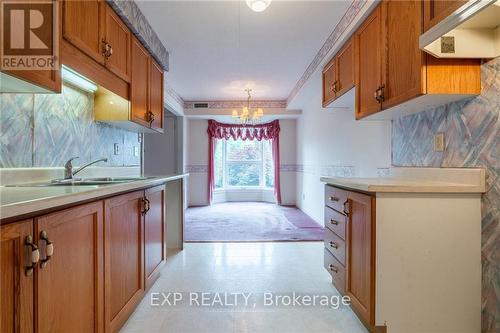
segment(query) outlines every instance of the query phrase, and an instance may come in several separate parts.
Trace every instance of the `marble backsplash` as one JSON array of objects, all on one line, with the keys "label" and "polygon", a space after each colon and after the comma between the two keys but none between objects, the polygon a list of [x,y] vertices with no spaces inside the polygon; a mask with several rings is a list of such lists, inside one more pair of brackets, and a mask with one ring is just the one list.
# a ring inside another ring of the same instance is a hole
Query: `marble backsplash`
[{"label": "marble backsplash", "polygon": [[[67,159],[74,156],[81,157],[73,163],[79,165],[101,157],[107,157],[109,162],[98,164],[102,166],[139,166],[141,159],[140,154],[134,156],[134,147],[138,147],[140,152],[141,144],[137,133],[124,130],[102,123],[93,121],[93,98],[91,94],[64,84],[61,94],[0,94],[0,168],[37,167],[54,167],[63,166]],[[119,153],[114,155],[114,143],[119,144]]]},{"label": "marble backsplash", "polygon": [[[392,132],[392,165],[397,166],[449,167],[467,167],[480,166],[486,168],[487,180],[487,190],[482,200],[482,332],[500,332],[500,179],[499,175],[500,165],[500,57],[483,63],[481,71],[482,83],[482,94],[474,98],[452,103],[393,121]],[[445,138],[445,152],[433,152],[433,135],[443,131]]]}]

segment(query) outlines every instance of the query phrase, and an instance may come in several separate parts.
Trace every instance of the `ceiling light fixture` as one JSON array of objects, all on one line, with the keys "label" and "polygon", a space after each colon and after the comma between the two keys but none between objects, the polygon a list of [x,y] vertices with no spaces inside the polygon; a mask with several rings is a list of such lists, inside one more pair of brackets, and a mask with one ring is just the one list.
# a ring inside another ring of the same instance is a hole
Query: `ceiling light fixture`
[{"label": "ceiling light fixture", "polygon": [[263,108],[259,108],[251,112],[250,108],[250,104],[251,94],[252,89],[245,89],[248,95],[247,100],[247,106],[242,108],[241,114],[238,114],[238,111],[236,109],[232,110],[232,117],[244,125],[256,124],[259,123],[264,114]]},{"label": "ceiling light fixture", "polygon": [[249,8],[256,12],[261,12],[267,9],[271,2],[271,0],[246,0],[246,3]]}]

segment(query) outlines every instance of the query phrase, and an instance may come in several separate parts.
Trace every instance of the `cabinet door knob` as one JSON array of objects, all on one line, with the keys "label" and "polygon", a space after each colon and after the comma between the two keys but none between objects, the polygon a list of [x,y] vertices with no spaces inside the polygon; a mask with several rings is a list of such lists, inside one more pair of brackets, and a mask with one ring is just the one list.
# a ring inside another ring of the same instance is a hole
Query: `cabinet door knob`
[{"label": "cabinet door knob", "polygon": [[333,219],[330,219],[330,224],[334,225],[338,225],[339,223],[339,222]]},{"label": "cabinet door knob", "polygon": [[27,235],[25,239],[25,245],[30,248],[29,249],[29,261],[30,261],[29,265],[25,267],[25,275],[28,276],[32,276],[34,268],[39,261],[40,256],[38,247],[33,243],[33,238],[31,235]]},{"label": "cabinet door knob", "polygon": [[333,249],[338,249],[338,246],[335,242],[331,241],[329,243],[330,247],[335,248]]},{"label": "cabinet door knob", "polygon": [[148,121],[151,128],[153,121],[154,123],[155,117],[155,116],[153,112],[149,111],[148,110],[147,115]]},{"label": "cabinet door knob", "polygon": [[107,57],[108,45],[104,39],[102,39],[101,42],[102,47],[102,51],[101,52],[102,56],[106,58]]},{"label": "cabinet door knob", "polygon": [[49,240],[47,232],[43,229],[40,233],[40,240],[44,241],[45,243],[45,258],[41,260],[41,265],[40,263],[41,268],[43,268],[47,266],[50,260],[53,255],[54,251],[53,243]]},{"label": "cabinet door knob", "polygon": [[333,272],[338,273],[338,268],[333,265],[334,264],[329,264],[329,269]]}]

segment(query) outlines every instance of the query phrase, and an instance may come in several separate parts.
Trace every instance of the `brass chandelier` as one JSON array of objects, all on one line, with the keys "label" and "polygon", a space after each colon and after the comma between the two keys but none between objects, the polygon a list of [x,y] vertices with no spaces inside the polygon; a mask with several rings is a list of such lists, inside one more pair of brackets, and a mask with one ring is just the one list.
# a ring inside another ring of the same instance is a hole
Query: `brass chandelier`
[{"label": "brass chandelier", "polygon": [[247,88],[245,91],[248,95],[247,100],[247,106],[243,107],[240,114],[236,109],[232,109],[232,118],[241,124],[246,125],[252,124],[256,124],[260,122],[264,114],[263,108],[258,108],[252,111],[250,108],[250,102],[252,89]]}]

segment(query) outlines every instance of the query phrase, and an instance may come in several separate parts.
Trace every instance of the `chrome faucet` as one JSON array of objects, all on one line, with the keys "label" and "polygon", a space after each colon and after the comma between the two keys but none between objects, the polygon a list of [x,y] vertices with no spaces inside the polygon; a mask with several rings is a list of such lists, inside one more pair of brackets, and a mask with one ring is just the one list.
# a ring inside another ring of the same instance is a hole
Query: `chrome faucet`
[{"label": "chrome faucet", "polygon": [[73,167],[72,162],[75,158],[76,159],[80,157],[71,157],[65,164],[65,170],[64,179],[72,179],[74,175],[81,171],[89,166],[102,161],[103,162],[107,162],[108,159],[104,157],[99,159],[95,160],[83,165],[75,171],[73,171]]}]

